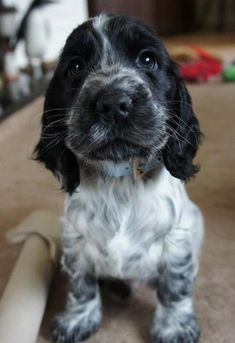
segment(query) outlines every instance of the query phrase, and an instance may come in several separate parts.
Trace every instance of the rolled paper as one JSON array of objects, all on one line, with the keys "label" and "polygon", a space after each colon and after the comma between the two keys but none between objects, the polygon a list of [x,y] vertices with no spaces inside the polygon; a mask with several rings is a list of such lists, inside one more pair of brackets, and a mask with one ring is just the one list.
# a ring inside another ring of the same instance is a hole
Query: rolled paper
[{"label": "rolled paper", "polygon": [[42,320],[45,310],[51,283],[59,258],[61,250],[60,239],[60,227],[58,219],[54,214],[42,211],[33,213],[15,229],[6,234],[9,242],[14,243],[25,241],[18,259],[15,265],[4,292],[0,304],[0,343],[32,343],[36,342]]}]

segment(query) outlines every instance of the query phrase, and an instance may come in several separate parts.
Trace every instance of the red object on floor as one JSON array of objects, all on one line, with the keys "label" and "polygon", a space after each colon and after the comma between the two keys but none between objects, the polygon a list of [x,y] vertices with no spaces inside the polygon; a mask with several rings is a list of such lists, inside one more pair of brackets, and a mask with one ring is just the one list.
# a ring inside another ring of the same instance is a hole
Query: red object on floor
[{"label": "red object on floor", "polygon": [[188,81],[207,81],[214,77],[219,76],[221,75],[222,69],[222,63],[217,59],[208,53],[208,52],[201,48],[196,46],[191,47],[198,53],[198,61],[194,63],[189,63],[181,64],[180,67],[180,73],[182,77],[183,78]]}]

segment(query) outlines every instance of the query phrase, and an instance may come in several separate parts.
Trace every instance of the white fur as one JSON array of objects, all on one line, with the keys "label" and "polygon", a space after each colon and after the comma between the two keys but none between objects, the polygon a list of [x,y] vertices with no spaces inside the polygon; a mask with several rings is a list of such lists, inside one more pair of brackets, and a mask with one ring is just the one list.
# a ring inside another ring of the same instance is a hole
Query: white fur
[{"label": "white fur", "polygon": [[170,257],[184,253],[175,242],[185,241],[187,246],[192,251],[196,261],[203,233],[201,215],[197,207],[189,200],[182,182],[171,176],[165,168],[161,167],[153,178],[147,182],[140,179],[134,182],[131,177],[115,178],[99,178],[95,181],[82,176],[80,185],[76,192],[66,200],[65,213],[64,242],[64,255],[75,257],[75,270],[79,273],[88,273],[94,271],[97,276],[104,276],[117,277],[123,279],[140,279],[148,280],[156,276],[157,269],[160,263],[164,252],[164,260],[168,255],[166,250],[168,248]]}]

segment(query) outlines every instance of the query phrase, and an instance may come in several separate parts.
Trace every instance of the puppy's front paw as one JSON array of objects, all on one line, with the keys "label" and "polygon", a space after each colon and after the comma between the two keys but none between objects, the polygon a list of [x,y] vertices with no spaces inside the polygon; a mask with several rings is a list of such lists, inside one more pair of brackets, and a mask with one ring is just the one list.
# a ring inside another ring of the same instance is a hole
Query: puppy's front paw
[{"label": "puppy's front paw", "polygon": [[200,334],[195,335],[190,332],[180,332],[174,335],[176,336],[173,337],[160,337],[162,336],[157,334],[155,337],[154,336],[152,342],[155,343],[198,343]]},{"label": "puppy's front paw", "polygon": [[158,326],[155,330],[153,327],[152,334],[152,342],[155,343],[197,343],[199,342],[200,334],[200,330],[196,319],[195,316],[189,316],[187,322],[167,322],[166,320],[166,324],[161,327]]},{"label": "puppy's front paw", "polygon": [[77,313],[63,312],[57,316],[54,320],[52,326],[51,341],[55,343],[77,343],[85,340],[91,336],[92,334],[96,332],[99,327],[101,323],[101,316],[97,315],[91,314],[87,316],[83,313]]}]

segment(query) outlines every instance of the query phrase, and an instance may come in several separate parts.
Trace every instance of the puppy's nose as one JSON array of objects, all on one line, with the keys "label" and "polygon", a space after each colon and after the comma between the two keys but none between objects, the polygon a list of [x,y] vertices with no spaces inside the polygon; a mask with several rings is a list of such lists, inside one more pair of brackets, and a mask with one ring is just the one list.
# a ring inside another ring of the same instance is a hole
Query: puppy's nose
[{"label": "puppy's nose", "polygon": [[97,102],[97,108],[101,117],[108,121],[123,119],[127,118],[132,108],[132,101],[130,97],[125,94],[113,93],[105,93]]}]

